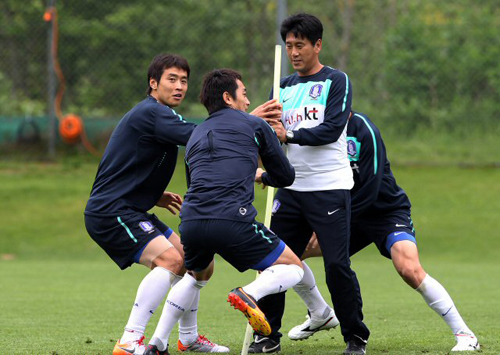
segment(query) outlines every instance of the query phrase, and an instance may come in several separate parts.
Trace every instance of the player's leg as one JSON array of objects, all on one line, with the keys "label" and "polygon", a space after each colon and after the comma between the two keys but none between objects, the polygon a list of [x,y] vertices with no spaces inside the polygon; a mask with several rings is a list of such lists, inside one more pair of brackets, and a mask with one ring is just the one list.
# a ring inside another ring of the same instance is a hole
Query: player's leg
[{"label": "player's leg", "polygon": [[[428,306],[436,312],[448,325],[456,337],[457,344],[451,351],[479,350],[480,347],[474,334],[468,327],[460,315],[451,297],[446,290],[440,283],[425,272],[422,267],[419,260],[418,249],[413,236],[407,233],[401,233],[396,237],[403,238],[407,237],[408,239],[400,239],[392,244],[390,251],[393,263],[396,269],[405,282],[422,295]],[[390,238],[394,233],[388,237],[390,243]]]},{"label": "player's leg", "polygon": [[243,287],[243,290],[257,301],[265,296],[285,291],[300,282],[303,276],[302,264],[300,260],[291,250],[291,249],[282,242],[278,248],[284,247],[280,256],[269,266],[264,268],[259,277],[251,283]]},{"label": "player's leg", "polygon": [[237,309],[243,312],[256,332],[266,336],[270,335],[271,328],[264,314],[257,305],[257,301],[263,297],[284,291],[300,282],[303,276],[303,271],[300,260],[292,250],[272,232],[261,223],[255,222],[242,227],[239,235],[244,236],[245,241],[241,240],[234,247],[226,248],[220,254],[224,258],[239,270],[243,271],[249,268],[262,271],[260,276],[253,282],[245,286],[233,289],[228,296],[228,301]]},{"label": "player's leg", "polygon": [[308,312],[305,322],[292,328],[288,333],[288,335],[291,340],[303,340],[308,338],[317,332],[323,330],[328,330],[336,327],[339,323],[334,311],[325,301],[318,288],[312,271],[307,264],[303,261],[304,276],[301,282],[295,286],[293,288],[301,298],[307,306]]},{"label": "player's leg", "polygon": [[[179,321],[179,341],[183,344],[191,344],[197,341],[199,337],[198,331],[197,318],[198,309],[200,297],[200,292],[194,292],[194,299],[190,307],[190,311],[185,311]],[[169,239],[173,245],[178,251],[184,261],[184,250],[179,237],[176,235]],[[176,279],[172,285],[172,288],[178,281],[182,280],[182,276],[176,276]],[[184,275],[186,271],[184,265],[179,275]]]},{"label": "player's leg", "polygon": [[[152,269],[142,281],[138,289],[135,301],[127,324],[124,333],[115,346],[113,353],[118,354],[142,353],[144,349],[142,342],[145,328],[154,310],[162,300],[168,291],[175,274],[182,265],[182,260],[165,236],[169,237],[170,229],[163,225],[159,229],[148,214],[138,213],[115,217],[102,217],[86,216],[85,223],[88,231],[91,236],[123,270],[134,263],[141,263]],[[167,262],[161,263],[163,267],[155,267],[153,260],[162,255]]]},{"label": "player's leg", "polygon": [[[298,193],[284,189],[279,189],[275,197],[274,204],[273,216],[271,220],[271,230],[277,234],[279,238],[285,242],[295,254],[300,255],[302,254],[313,231],[302,214],[300,202],[298,199]],[[271,334],[267,338],[254,333],[255,340],[249,348],[249,352],[254,353],[262,352],[262,348],[271,349],[277,349],[282,335],[279,331],[281,327],[281,321],[284,313],[285,303],[285,293],[282,292],[261,298],[258,302],[258,306],[265,314],[272,329]]]},{"label": "player's leg", "polygon": [[[327,304],[316,285],[315,277],[308,265],[303,261],[304,272],[304,276],[301,283],[305,286],[301,290],[299,285],[294,287],[306,304],[308,308],[308,314],[305,322],[292,328],[288,334],[289,338],[293,340],[303,340],[308,338],[317,332],[323,330],[328,330],[336,327],[339,322],[332,308]],[[350,257],[373,242],[373,241],[365,235],[363,227],[366,223],[357,224],[351,222],[351,230],[349,252]],[[306,248],[306,250],[302,256],[302,260],[310,257],[321,256],[323,255],[315,233],[314,233]],[[312,319],[311,314],[316,312],[310,310],[319,310]]]},{"label": "player's leg", "polygon": [[135,256],[136,261],[152,269],[144,278],[139,286],[129,318],[123,334],[120,340],[120,344],[131,342],[136,342],[143,337],[146,326],[155,310],[163,300],[168,292],[176,276],[181,270],[183,263],[182,258],[177,251],[167,239],[163,236],[159,236],[148,243],[140,253]]},{"label": "player's leg", "polygon": [[[207,339],[198,333],[197,315],[200,297],[200,292],[196,290],[192,290],[194,299],[190,307],[190,311],[184,312],[179,320],[179,340],[178,347],[185,350],[191,351],[196,347],[196,351],[200,352],[204,350],[209,351],[218,350],[213,348],[218,346],[217,345],[209,342]],[[179,237],[174,232],[169,239],[169,240],[180,254],[184,261],[184,249]],[[185,274],[186,270],[183,264],[182,269],[175,279],[171,286],[173,287],[176,283],[183,279],[183,275]],[[164,225],[155,215],[151,215],[151,218],[155,224],[160,228],[162,227],[168,230],[168,226]],[[212,348],[211,348],[207,345],[212,345]]]},{"label": "player's leg", "polygon": [[363,322],[362,305],[362,300],[358,281],[356,275],[350,266],[349,251],[350,225],[350,194],[348,190],[332,190],[330,191],[312,192],[307,194],[307,198],[304,198],[304,212],[309,222],[317,235],[318,241],[323,252],[327,285],[331,295],[336,314],[340,322],[342,334],[348,346],[345,353],[354,353],[354,348],[365,348],[370,332]]},{"label": "player's leg", "polygon": [[[204,287],[212,274],[214,265],[213,260],[214,254],[208,246],[203,244],[210,241],[209,231],[205,229],[203,224],[198,223],[198,221],[193,221],[189,222],[182,222],[179,228],[182,234],[183,245],[185,262],[185,266],[194,272],[187,272],[181,280],[177,282],[168,295],[157,327],[149,344],[145,354],[155,354],[168,351],[168,340],[171,332],[176,323],[187,314],[197,310],[197,303],[199,299],[200,290]],[[183,343],[179,340],[178,347],[180,351],[215,352],[229,352],[228,348],[210,342],[199,334],[194,341]]]}]

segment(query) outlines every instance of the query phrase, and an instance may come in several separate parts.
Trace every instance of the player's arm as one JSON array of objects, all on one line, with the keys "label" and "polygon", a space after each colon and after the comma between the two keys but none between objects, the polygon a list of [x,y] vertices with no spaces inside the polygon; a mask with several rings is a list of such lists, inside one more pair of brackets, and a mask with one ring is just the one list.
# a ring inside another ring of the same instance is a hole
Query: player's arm
[{"label": "player's arm", "polygon": [[303,128],[293,131],[294,135],[293,139],[287,139],[287,143],[292,143],[301,145],[316,146],[329,144],[337,141],[341,135],[347,123],[351,111],[352,91],[352,87],[349,79],[346,73],[338,71],[333,77],[328,96],[324,116],[324,122],[313,128]]},{"label": "player's arm", "polygon": [[360,182],[360,188],[352,195],[351,206],[351,213],[354,215],[362,213],[367,208],[373,204],[377,200],[382,180],[385,162],[385,148],[379,131],[375,125],[371,124],[368,120],[364,120],[361,115],[355,114],[353,119],[357,121],[352,123],[357,125],[356,137],[361,144],[360,155],[357,164],[357,168],[359,172]]},{"label": "player's arm", "polygon": [[267,171],[260,176],[261,181],[265,185],[276,187],[285,187],[293,184],[295,177],[295,170],[286,157],[282,149],[275,133],[271,127],[266,122],[262,121],[255,134],[255,137],[259,146],[259,154],[263,164]]},{"label": "player's arm", "polygon": [[186,122],[183,118],[168,107],[159,106],[156,108],[155,123],[155,135],[160,143],[172,144],[185,146],[187,143],[196,125],[192,123]]}]

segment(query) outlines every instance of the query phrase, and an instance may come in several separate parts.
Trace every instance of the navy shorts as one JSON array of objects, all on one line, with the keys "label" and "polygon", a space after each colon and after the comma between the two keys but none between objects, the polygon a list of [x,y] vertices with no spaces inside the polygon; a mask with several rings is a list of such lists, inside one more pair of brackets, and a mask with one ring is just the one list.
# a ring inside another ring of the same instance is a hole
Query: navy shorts
[{"label": "navy shorts", "polygon": [[88,232],[91,237],[108,255],[122,270],[137,262],[144,249],[151,240],[163,234],[167,239],[173,232],[170,228],[158,219],[156,215],[147,213],[141,213],[137,212],[113,217],[101,217],[85,214],[85,225]]},{"label": "navy shorts", "polygon": [[185,265],[188,270],[201,271],[207,268],[213,259],[215,254],[218,254],[239,271],[243,272],[249,269],[264,270],[275,262],[283,252],[285,245],[275,234],[261,223],[254,221],[253,223],[218,219],[206,219],[204,220],[194,220],[182,221],[179,227],[180,236],[185,255]]},{"label": "navy shorts", "polygon": [[402,240],[409,240],[416,244],[415,231],[411,217],[411,212],[408,210],[401,210],[376,218],[353,218],[351,225],[350,252],[351,256],[363,249],[371,243],[375,243],[380,253],[391,260],[390,250],[393,244]]}]

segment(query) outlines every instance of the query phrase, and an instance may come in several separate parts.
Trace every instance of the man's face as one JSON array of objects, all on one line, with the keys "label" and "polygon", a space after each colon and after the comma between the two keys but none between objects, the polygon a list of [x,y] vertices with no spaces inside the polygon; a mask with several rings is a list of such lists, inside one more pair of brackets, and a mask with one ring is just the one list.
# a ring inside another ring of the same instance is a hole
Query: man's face
[{"label": "man's face", "polygon": [[150,80],[150,85],[152,89],[151,94],[153,97],[161,103],[170,107],[176,107],[180,105],[184,98],[188,87],[188,81],[187,72],[182,69],[173,67],[164,70],[159,82],[152,78]]},{"label": "man's face", "polygon": [[228,103],[231,108],[242,111],[246,112],[247,111],[250,104],[250,102],[247,97],[246,87],[244,85],[239,79],[236,80],[238,87],[236,91],[236,98],[232,98],[229,94],[228,96],[230,102]]},{"label": "man's face", "polygon": [[314,45],[305,37],[297,37],[291,32],[287,34],[285,43],[288,57],[294,69],[301,75],[310,75],[315,73],[316,66],[319,65],[319,53],[321,49],[322,42],[320,38]]}]

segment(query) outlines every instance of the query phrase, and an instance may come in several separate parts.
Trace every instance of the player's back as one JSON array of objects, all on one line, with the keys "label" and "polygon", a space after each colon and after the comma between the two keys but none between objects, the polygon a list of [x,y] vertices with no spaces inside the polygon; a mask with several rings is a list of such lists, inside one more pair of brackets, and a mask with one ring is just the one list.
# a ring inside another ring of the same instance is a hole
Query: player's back
[{"label": "player's back", "polygon": [[363,206],[362,211],[363,218],[377,217],[377,216],[401,209],[411,209],[411,204],[405,192],[397,183],[391,169],[390,163],[387,157],[386,149],[380,132],[376,125],[364,114],[354,112],[349,122],[347,132],[349,158],[353,172],[355,184],[351,191],[353,216],[358,213],[358,206]]},{"label": "player's back", "polygon": [[259,143],[256,133],[265,122],[255,117],[240,111],[228,108],[216,112],[195,129],[186,147],[186,161],[189,177],[189,188],[182,207],[181,216],[182,220],[197,219],[223,219],[247,221],[254,219],[257,213],[252,204],[254,197],[254,183],[255,173],[258,166]]}]

